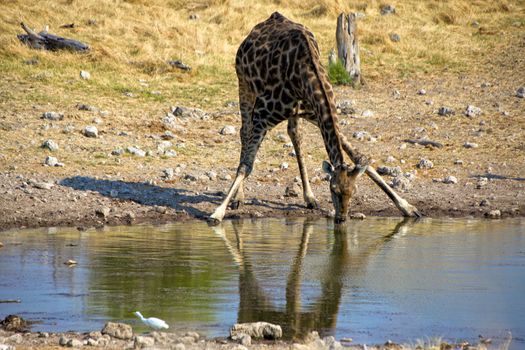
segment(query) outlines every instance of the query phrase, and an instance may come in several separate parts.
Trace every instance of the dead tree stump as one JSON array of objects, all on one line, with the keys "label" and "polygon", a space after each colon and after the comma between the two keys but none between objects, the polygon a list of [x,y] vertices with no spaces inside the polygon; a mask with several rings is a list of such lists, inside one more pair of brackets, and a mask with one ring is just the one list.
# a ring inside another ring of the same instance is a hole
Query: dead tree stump
[{"label": "dead tree stump", "polygon": [[337,22],[336,37],[338,57],[355,85],[361,84],[361,74],[360,65],[359,48],[357,38],[357,31],[356,22],[357,18],[355,13],[346,14],[342,13],[338,17]]}]

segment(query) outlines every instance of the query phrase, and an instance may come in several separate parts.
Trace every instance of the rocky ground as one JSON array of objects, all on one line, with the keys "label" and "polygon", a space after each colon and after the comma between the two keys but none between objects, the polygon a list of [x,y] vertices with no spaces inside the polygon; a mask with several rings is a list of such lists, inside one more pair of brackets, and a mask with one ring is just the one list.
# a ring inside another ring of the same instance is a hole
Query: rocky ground
[{"label": "rocky ground", "polygon": [[[34,106],[23,112],[5,112],[0,119],[2,140],[16,140],[0,147],[0,229],[42,226],[93,226],[206,218],[220,202],[235,173],[240,146],[238,137],[239,117],[232,102],[222,110],[212,112],[175,107],[145,121],[144,125],[115,111],[86,110],[87,106],[62,106],[63,116],[49,117],[45,106]],[[525,100],[518,91],[521,86],[513,77],[506,80],[483,77],[448,76],[429,80],[390,81],[386,84],[371,83],[359,90],[336,88],[340,109],[340,129],[358,150],[372,158],[373,165],[398,192],[425,215],[431,217],[504,217],[525,215]],[[226,218],[243,217],[327,215],[331,209],[326,178],[320,168],[325,152],[318,130],[309,125],[303,125],[309,173],[321,210],[307,210],[303,203],[295,158],[285,127],[281,125],[267,136],[246,186],[247,205],[238,210],[228,211]],[[371,180],[362,177],[359,192],[352,200],[351,212],[382,216],[401,215],[390,201]],[[413,140],[432,141],[430,145],[412,144]]]},{"label": "rocky ground", "polygon": [[101,331],[94,331],[87,333],[69,333],[25,332],[8,331],[0,329],[0,349],[4,350],[39,349],[81,348],[100,349],[167,349],[184,350],[189,349],[200,350],[204,349],[215,350],[244,350],[251,349],[260,350],[269,349],[318,350],[405,349],[467,349],[474,350],[497,349],[508,349],[509,340],[498,341],[495,345],[491,339],[481,338],[479,344],[470,344],[466,342],[455,344],[448,343],[439,339],[431,340],[415,345],[401,345],[388,341],[380,345],[354,345],[351,338],[344,338],[337,340],[331,336],[321,338],[317,332],[312,332],[303,339],[296,341],[281,341],[283,334],[279,326],[263,322],[233,325],[229,337],[209,339],[204,338],[196,332],[187,332],[182,334],[154,331],[141,334],[134,334],[131,326],[125,324],[108,322]]}]

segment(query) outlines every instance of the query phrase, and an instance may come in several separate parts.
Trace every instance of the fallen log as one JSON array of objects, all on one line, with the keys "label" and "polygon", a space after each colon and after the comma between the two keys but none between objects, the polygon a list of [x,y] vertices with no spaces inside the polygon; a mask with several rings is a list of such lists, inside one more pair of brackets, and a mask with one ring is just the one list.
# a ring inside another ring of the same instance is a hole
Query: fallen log
[{"label": "fallen log", "polygon": [[438,142],[425,139],[406,139],[403,141],[408,143],[415,144],[419,144],[425,146],[430,146],[438,148],[442,148],[443,146],[444,145]]},{"label": "fallen log", "polygon": [[21,34],[17,35],[18,39],[27,45],[35,49],[40,49],[53,51],[64,50],[83,52],[89,51],[89,46],[86,44],[76,40],[57,36],[47,32],[47,29],[37,33],[22,22],[21,25],[24,30],[27,34]]}]

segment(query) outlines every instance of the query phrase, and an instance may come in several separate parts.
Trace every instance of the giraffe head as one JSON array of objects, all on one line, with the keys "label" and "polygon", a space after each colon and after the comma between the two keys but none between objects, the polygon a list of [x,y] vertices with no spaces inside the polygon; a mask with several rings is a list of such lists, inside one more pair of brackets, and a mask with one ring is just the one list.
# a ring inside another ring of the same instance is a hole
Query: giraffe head
[{"label": "giraffe head", "polygon": [[330,175],[330,188],[331,196],[335,211],[335,222],[340,223],[346,220],[347,215],[351,198],[357,190],[357,180],[363,173],[366,169],[368,165],[367,163],[357,162],[356,166],[352,169],[348,167],[348,165],[343,163],[335,166],[332,166],[329,162],[325,161],[323,163],[323,170]]}]

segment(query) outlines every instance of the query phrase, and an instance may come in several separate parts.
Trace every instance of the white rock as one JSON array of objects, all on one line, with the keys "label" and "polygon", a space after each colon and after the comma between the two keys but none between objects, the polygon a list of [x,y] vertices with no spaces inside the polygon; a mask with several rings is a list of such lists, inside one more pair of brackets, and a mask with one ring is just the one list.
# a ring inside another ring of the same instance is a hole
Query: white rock
[{"label": "white rock", "polygon": [[64,117],[64,115],[60,113],[54,112],[45,112],[41,117],[41,119],[45,119],[55,121],[62,120]]},{"label": "white rock", "polygon": [[82,79],[89,80],[91,77],[90,73],[87,71],[81,70],[80,72],[80,76]]},{"label": "white rock", "polygon": [[83,134],[87,137],[91,137],[95,138],[98,137],[98,128],[97,130],[96,126],[86,126],[83,131]]},{"label": "white rock", "polygon": [[220,134],[225,135],[232,135],[236,133],[236,131],[235,127],[230,125],[226,125],[220,130]]},{"label": "white rock", "polygon": [[525,98],[525,87],[521,86],[523,87],[519,87],[516,92],[516,96],[520,98]]},{"label": "white rock", "polygon": [[480,146],[477,143],[465,142],[463,146],[465,148],[469,149],[473,148],[477,148]]},{"label": "white rock", "polygon": [[472,105],[468,105],[465,111],[465,115],[469,117],[473,117],[477,116],[481,114],[481,109],[477,107]]},{"label": "white rock", "polygon": [[370,110],[364,110],[361,114],[362,117],[372,117],[374,116],[374,112]]},{"label": "white rock", "polygon": [[433,168],[433,163],[429,160],[425,159],[421,159],[417,165],[418,168],[423,169],[429,169]]},{"label": "white rock", "polygon": [[454,176],[448,176],[443,179],[443,183],[448,184],[457,184],[458,182],[457,178]]},{"label": "white rock", "polygon": [[58,150],[59,148],[58,144],[54,141],[50,139],[45,141],[44,141],[41,147],[44,148],[45,148],[53,152]]},{"label": "white rock", "polygon": [[128,152],[136,156],[140,157],[144,157],[146,156],[146,152],[137,147],[133,146],[131,146],[126,149],[127,151]]},{"label": "white rock", "polygon": [[280,164],[280,168],[281,170],[285,170],[289,168],[289,164],[286,162],[284,162]]},{"label": "white rock", "polygon": [[426,95],[426,93],[427,93],[425,89],[421,89],[418,91],[418,95]]}]

